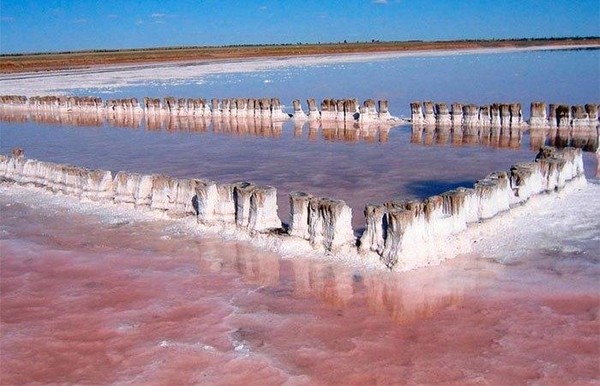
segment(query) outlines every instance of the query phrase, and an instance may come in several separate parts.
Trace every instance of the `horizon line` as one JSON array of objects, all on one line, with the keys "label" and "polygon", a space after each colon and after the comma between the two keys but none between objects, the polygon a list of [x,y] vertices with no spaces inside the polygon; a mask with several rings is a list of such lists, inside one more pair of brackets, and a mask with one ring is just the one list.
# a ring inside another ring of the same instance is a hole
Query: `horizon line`
[{"label": "horizon line", "polygon": [[261,43],[234,44],[214,45],[189,45],[146,47],[114,48],[94,48],[78,50],[49,51],[0,53],[0,57],[10,57],[48,55],[48,54],[57,55],[95,53],[115,53],[122,52],[184,50],[189,49],[212,49],[227,48],[278,47],[301,46],[345,45],[353,45],[376,44],[381,45],[390,44],[413,43],[454,43],[499,42],[540,41],[559,41],[582,40],[600,40],[600,36],[562,36],[558,37],[536,37],[502,38],[478,39],[471,38],[443,40],[445,39],[429,40],[418,39],[408,40],[380,40],[376,39],[361,41],[349,41],[345,40],[341,41],[317,42]]}]

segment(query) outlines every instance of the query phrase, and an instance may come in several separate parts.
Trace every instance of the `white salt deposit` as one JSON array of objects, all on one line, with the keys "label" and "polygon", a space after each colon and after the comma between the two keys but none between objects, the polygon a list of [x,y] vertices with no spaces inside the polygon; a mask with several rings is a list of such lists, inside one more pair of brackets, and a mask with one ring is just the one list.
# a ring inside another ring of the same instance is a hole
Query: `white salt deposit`
[{"label": "white salt deposit", "polygon": [[[574,252],[578,243],[593,243],[600,251],[600,237],[596,234],[600,226],[600,199],[600,183],[597,179],[587,183],[582,178],[579,183],[573,182],[567,185],[565,189],[558,193],[537,195],[528,200],[527,204],[502,213],[484,222],[473,224],[461,233],[439,237],[434,245],[429,245],[430,264],[437,264],[461,254],[473,252],[479,253],[507,264],[528,249],[532,251],[543,248],[565,251],[571,246],[557,243],[553,235],[570,233],[577,230],[573,237]],[[82,201],[69,196],[50,194],[35,187],[25,187],[14,184],[0,184],[0,195],[13,197],[16,201],[42,208],[47,205],[59,206],[71,211],[100,216],[108,223],[156,220],[165,222],[165,229],[175,232],[183,232],[200,236],[217,235],[225,239],[245,241],[260,247],[278,252],[282,257],[295,258],[315,258],[344,264],[351,267],[380,270],[385,268],[374,254],[364,256],[349,246],[341,247],[333,254],[324,255],[312,247],[309,241],[294,237],[260,234],[251,235],[247,232],[230,227],[198,225],[193,217],[174,220],[152,211],[86,200]],[[415,251],[422,256],[422,251]]]},{"label": "white salt deposit", "polygon": [[[461,235],[472,243],[473,251],[497,260],[503,263],[508,263],[520,256],[526,255],[541,249],[560,251],[579,251],[578,245],[591,243],[589,250],[600,251],[600,238],[598,234],[600,227],[600,180],[591,180],[584,184],[570,184],[561,192],[552,194],[540,195],[531,198],[526,205],[511,210],[500,215],[489,221],[470,228]],[[566,234],[571,235],[569,245],[564,244]],[[589,258],[598,259],[597,254]]]}]

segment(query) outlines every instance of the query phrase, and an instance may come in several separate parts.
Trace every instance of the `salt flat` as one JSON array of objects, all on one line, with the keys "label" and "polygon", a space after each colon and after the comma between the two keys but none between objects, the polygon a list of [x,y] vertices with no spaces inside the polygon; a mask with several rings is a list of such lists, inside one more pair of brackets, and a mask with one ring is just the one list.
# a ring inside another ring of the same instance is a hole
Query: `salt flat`
[{"label": "salt flat", "polygon": [[406,57],[426,57],[538,51],[599,48],[595,45],[574,46],[555,46],[520,48],[458,50],[443,50],[408,52],[364,54],[345,54],[335,55],[238,60],[165,63],[142,65],[101,66],[87,69],[68,70],[0,75],[0,86],[3,94],[28,96],[55,94],[69,94],[69,90],[86,88],[111,89],[125,87],[150,81],[164,81],[175,82],[201,78],[206,75],[257,72],[288,67],[317,66],[332,64],[378,61]]}]

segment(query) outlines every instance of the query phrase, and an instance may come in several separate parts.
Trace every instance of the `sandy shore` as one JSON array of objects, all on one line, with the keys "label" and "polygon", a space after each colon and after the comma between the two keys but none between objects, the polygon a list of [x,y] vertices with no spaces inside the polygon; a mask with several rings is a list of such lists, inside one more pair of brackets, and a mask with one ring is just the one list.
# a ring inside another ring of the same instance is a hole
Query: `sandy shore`
[{"label": "sandy shore", "polygon": [[163,47],[140,49],[104,50],[12,54],[0,55],[0,73],[20,73],[30,71],[42,71],[66,69],[89,68],[96,65],[108,65],[162,63],[191,60],[227,60],[284,57],[296,57],[322,55],[386,53],[391,52],[424,52],[428,51],[517,48],[532,48],[554,46],[582,47],[586,45],[600,45],[600,38],[560,38],[556,39],[487,40],[437,41],[433,42],[423,41],[385,42],[375,41],[371,42],[308,44],[258,45],[210,47]]}]

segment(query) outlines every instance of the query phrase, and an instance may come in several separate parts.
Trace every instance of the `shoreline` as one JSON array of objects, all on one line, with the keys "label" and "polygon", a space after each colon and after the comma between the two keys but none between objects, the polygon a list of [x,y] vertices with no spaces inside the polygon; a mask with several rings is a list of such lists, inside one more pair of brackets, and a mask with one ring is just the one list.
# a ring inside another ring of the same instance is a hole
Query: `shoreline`
[{"label": "shoreline", "polygon": [[[600,49],[600,39],[583,39],[575,41],[567,41],[563,40],[538,42],[536,41],[519,44],[510,41],[460,42],[436,42],[414,47],[399,43],[337,44],[286,46],[268,46],[246,47],[179,49],[126,50],[114,52],[86,52],[43,54],[20,54],[0,56],[0,76],[24,74],[37,74],[51,72],[84,70],[142,68],[167,65],[208,64],[271,60],[281,60],[330,57],[383,56],[397,57],[401,56],[442,55],[472,53],[575,49]],[[152,57],[143,57],[143,53],[151,53]]]},{"label": "shoreline", "polygon": [[168,67],[184,67],[192,65],[239,64],[274,62],[290,62],[290,66],[306,64],[310,65],[315,63],[319,64],[323,62],[359,62],[373,60],[381,60],[405,57],[419,57],[442,56],[488,54],[536,51],[551,51],[593,49],[600,49],[600,43],[597,44],[575,45],[553,45],[522,47],[472,48],[448,49],[414,50],[401,50],[397,51],[332,53],[265,56],[254,56],[211,59],[199,59],[152,61],[145,61],[137,63],[93,64],[87,67],[5,73],[0,70],[0,80],[5,78],[10,79],[12,75],[29,75],[58,74],[63,73],[74,74],[95,73],[101,70],[110,71],[120,71],[150,69]]},{"label": "shoreline", "polygon": [[0,73],[0,84],[5,95],[23,95],[28,97],[43,95],[63,95],[71,93],[75,89],[109,89],[125,87],[149,80],[157,81],[177,79],[183,81],[216,74],[249,73],[291,67],[302,67],[387,60],[399,58],[494,54],[540,51],[594,49],[600,49],[600,43],[590,45],[552,45],[528,47],[515,47],[438,50],[407,51],[364,53],[329,54],[298,56],[286,56],[251,58],[213,59],[161,62],[154,62],[131,64],[96,65],[86,68],[53,70],[40,72]]}]

